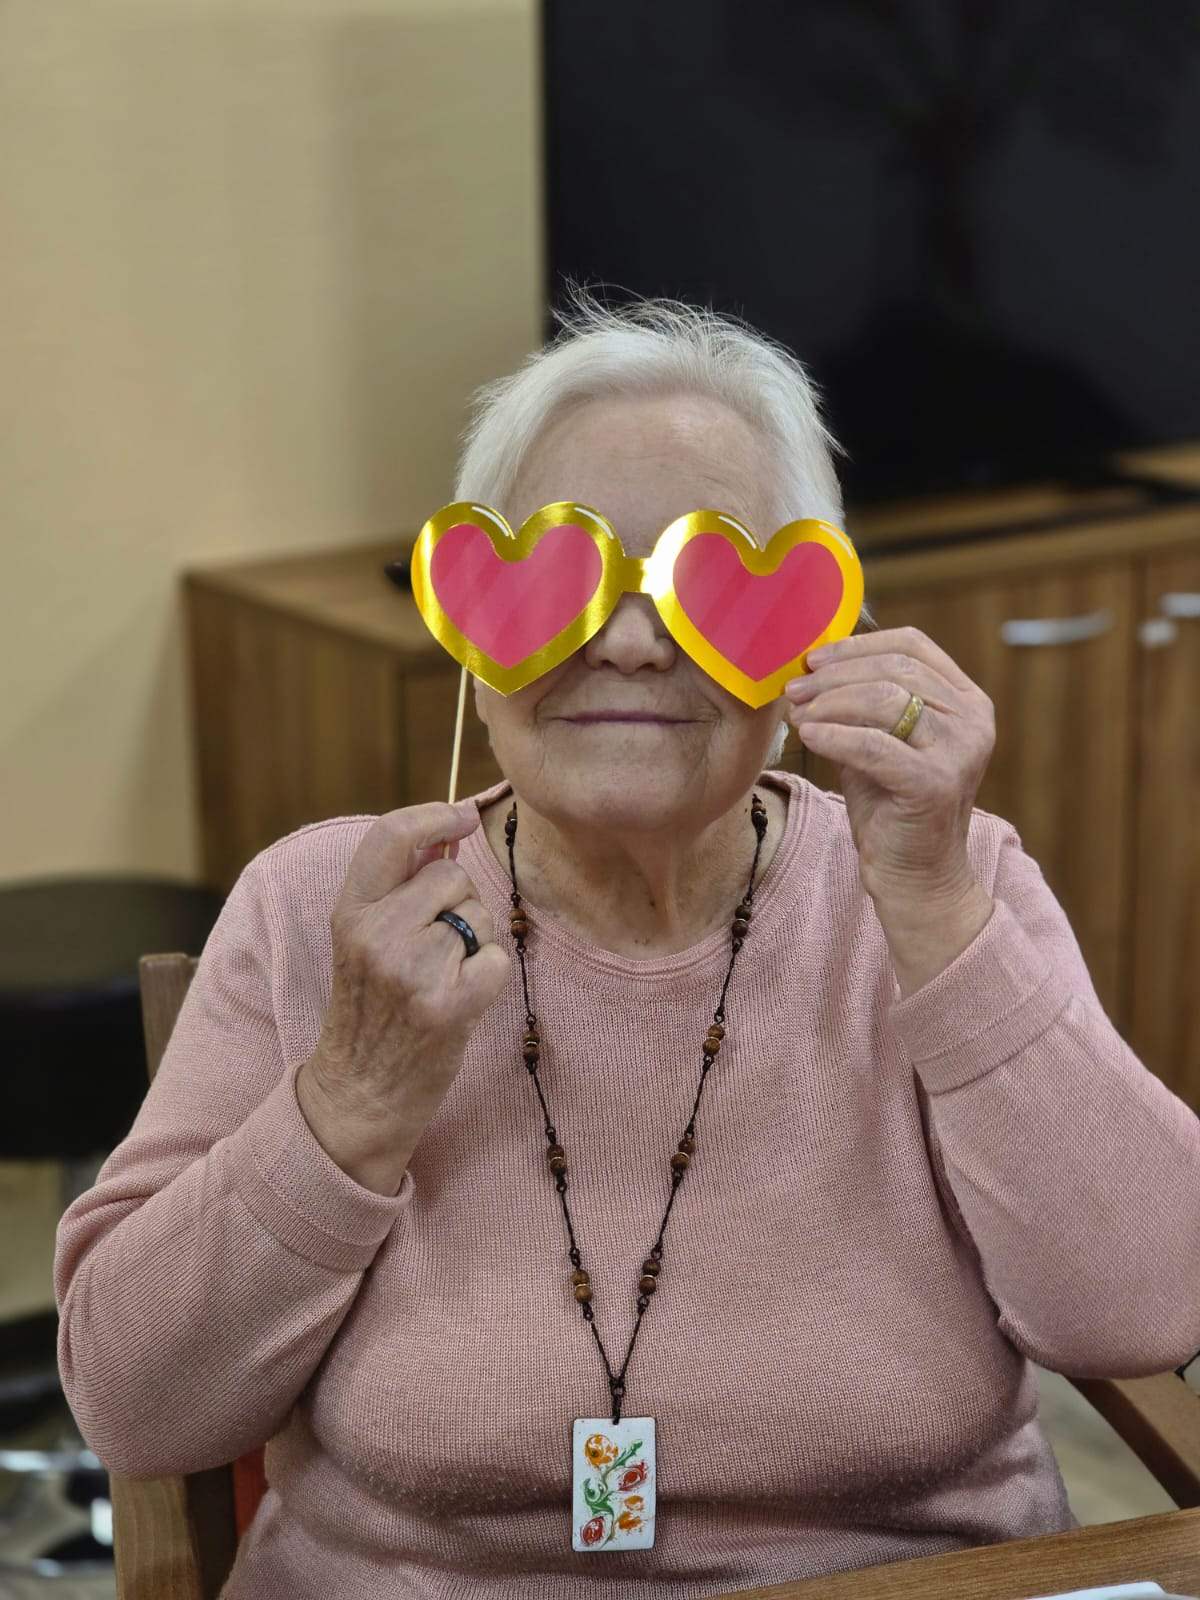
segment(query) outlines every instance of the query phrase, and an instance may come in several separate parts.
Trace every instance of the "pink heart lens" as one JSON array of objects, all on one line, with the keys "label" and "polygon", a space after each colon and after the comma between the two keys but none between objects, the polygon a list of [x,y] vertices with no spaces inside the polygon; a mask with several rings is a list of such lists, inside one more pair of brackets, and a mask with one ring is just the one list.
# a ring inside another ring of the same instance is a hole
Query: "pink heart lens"
[{"label": "pink heart lens", "polygon": [[528,557],[512,563],[499,557],[483,529],[469,522],[448,527],[437,544],[430,563],[431,584],[443,611],[462,635],[504,668],[512,668],[545,646],[582,613],[600,585],[603,569],[601,553],[583,527],[567,524],[547,529]]},{"label": "pink heart lens", "polygon": [[797,658],[828,627],[843,597],[843,577],[834,555],[823,545],[808,543],[793,547],[773,574],[759,575],[746,570],[734,545],[718,534],[698,534],[683,547],[674,564],[673,575],[676,598],[694,626],[720,654],[751,679],[759,682]]}]

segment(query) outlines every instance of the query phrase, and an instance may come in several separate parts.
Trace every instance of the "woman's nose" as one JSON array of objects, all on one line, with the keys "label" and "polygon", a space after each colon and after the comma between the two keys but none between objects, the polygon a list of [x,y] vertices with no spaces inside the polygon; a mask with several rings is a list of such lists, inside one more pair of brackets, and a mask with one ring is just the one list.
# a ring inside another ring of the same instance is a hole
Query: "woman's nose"
[{"label": "woman's nose", "polygon": [[633,673],[645,665],[661,671],[668,669],[674,660],[676,648],[674,641],[666,631],[649,596],[624,595],[605,624],[585,647],[585,659],[590,666],[611,665],[623,673]]}]

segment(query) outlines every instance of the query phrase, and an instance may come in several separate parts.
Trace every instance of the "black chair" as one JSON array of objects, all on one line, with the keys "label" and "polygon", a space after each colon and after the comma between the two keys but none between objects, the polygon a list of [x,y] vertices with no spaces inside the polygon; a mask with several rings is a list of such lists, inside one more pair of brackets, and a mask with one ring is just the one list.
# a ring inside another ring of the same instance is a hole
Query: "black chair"
[{"label": "black chair", "polygon": [[[212,889],[146,875],[47,876],[0,885],[0,1035],[6,1068],[0,1094],[0,1161],[59,1161],[63,1166],[62,1210],[91,1185],[100,1162],[127,1135],[146,1092],[146,1067],[138,963],[145,951],[201,952],[225,899]],[[92,1510],[93,1535],[80,1534],[27,1562],[0,1562],[0,1572],[17,1568],[27,1575],[55,1577],[112,1567],[111,1537],[103,1524],[109,1496],[107,1474],[76,1433],[52,1450],[0,1448],[0,1472],[30,1474],[28,1481],[59,1479],[65,1499]],[[0,1322],[0,1440],[58,1417],[70,1420],[57,1369],[57,1312],[49,1310]],[[21,1496],[7,1514],[10,1527],[20,1511]]]}]

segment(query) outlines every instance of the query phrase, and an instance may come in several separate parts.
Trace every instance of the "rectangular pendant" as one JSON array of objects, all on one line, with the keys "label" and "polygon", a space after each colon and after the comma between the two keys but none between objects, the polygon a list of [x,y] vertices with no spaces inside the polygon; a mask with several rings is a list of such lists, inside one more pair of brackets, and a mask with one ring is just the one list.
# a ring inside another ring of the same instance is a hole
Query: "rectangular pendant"
[{"label": "rectangular pendant", "polygon": [[598,1552],[649,1548],[653,1546],[656,1499],[655,1420],[651,1418],[624,1418],[615,1425],[610,1418],[577,1418],[573,1425],[573,1479],[572,1542],[575,1551]]}]

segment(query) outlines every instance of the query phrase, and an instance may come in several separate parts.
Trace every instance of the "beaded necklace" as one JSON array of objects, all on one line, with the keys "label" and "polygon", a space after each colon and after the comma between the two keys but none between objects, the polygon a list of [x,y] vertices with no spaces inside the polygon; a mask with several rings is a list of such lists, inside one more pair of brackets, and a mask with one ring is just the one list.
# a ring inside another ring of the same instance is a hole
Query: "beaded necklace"
[{"label": "beaded necklace", "polygon": [[766,809],[756,792],[750,805],[756,843],[748,887],[736,910],[731,929],[731,955],[714,1018],[703,1043],[699,1083],[689,1120],[670,1160],[671,1188],[658,1234],[639,1270],[634,1329],[620,1372],[614,1372],[595,1324],[591,1278],[584,1266],[567,1200],[567,1155],[550,1115],[538,1073],[542,1037],[531,1004],[525,957],[530,924],[517,885],[514,850],[518,811],[515,800],[504,822],[512,883],[510,927],[520,963],[525,1008],[524,1061],[540,1104],[548,1146],[547,1160],[562,1207],[569,1246],[572,1293],[593,1336],[605,1368],[612,1401],[612,1418],[576,1418],[572,1427],[572,1543],[575,1550],[588,1552],[650,1548],[654,1542],[657,1486],[655,1418],[621,1416],[626,1374],[644,1314],[657,1290],[662,1269],[664,1234],[678,1191],[695,1153],[697,1114],[705,1083],[725,1037],[725,999],[736,958],[748,932],[753,910],[754,884],[767,824]]}]

